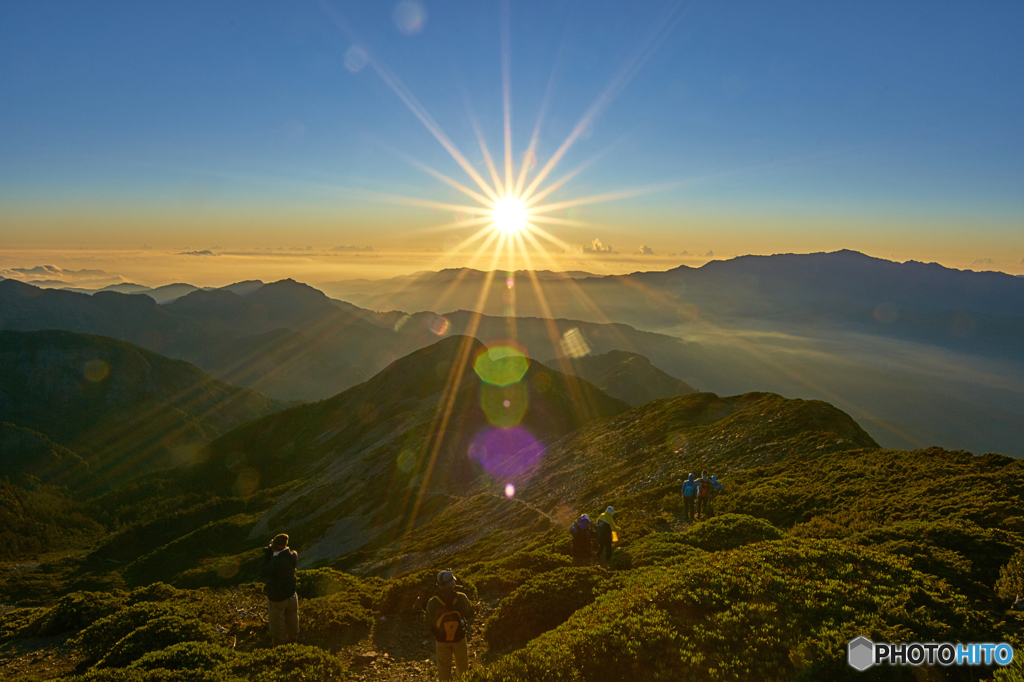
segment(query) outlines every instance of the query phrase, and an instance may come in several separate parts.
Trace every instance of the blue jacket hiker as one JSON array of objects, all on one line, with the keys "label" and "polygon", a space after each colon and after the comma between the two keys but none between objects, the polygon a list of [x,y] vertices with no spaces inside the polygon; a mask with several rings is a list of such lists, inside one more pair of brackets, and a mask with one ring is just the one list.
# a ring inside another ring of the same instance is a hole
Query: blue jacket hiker
[{"label": "blue jacket hiker", "polygon": [[456,676],[462,676],[468,672],[468,655],[467,620],[473,617],[473,607],[464,593],[456,591],[456,578],[450,569],[438,573],[436,580],[438,588],[437,594],[428,601],[426,607],[426,621],[436,640],[436,655],[439,680],[452,680],[452,659],[455,663]]},{"label": "blue jacket hiker", "polygon": [[697,490],[697,483],[694,478],[694,474],[690,473],[687,480],[683,483],[682,492],[684,503],[684,516],[687,521],[692,523],[694,521],[695,509],[695,501]]}]

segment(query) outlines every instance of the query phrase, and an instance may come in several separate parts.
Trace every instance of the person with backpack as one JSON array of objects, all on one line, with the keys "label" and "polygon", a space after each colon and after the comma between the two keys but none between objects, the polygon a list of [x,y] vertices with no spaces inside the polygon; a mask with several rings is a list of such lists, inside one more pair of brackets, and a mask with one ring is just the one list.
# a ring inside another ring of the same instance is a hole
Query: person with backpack
[{"label": "person with backpack", "polygon": [[592,541],[596,533],[587,514],[582,514],[573,524],[570,529],[570,533],[572,536],[572,553],[574,566],[586,566],[592,564]]},{"label": "person with backpack", "polygon": [[713,475],[711,478],[711,484],[709,500],[710,515],[714,515],[714,503],[717,497],[724,492],[724,487],[721,483],[717,481],[717,477]]},{"label": "person with backpack", "polygon": [[702,519],[707,519],[709,510],[709,502],[711,486],[711,480],[706,471],[702,471],[702,477],[696,481],[697,486],[696,499],[696,510]]},{"label": "person with backpack", "polygon": [[435,649],[439,680],[452,680],[452,659],[455,663],[456,677],[464,675],[468,670],[468,627],[467,620],[472,618],[473,609],[466,594],[456,591],[456,578],[450,569],[438,573],[436,580],[438,591],[426,604],[426,621],[436,641]]},{"label": "person with backpack", "polygon": [[697,489],[697,485],[694,479],[694,473],[689,473],[687,481],[683,482],[682,491],[684,506],[684,516],[688,522],[693,523],[695,519],[695,501]]},{"label": "person with backpack", "polygon": [[602,556],[610,564],[612,552],[612,545],[615,538],[617,537],[619,530],[614,520],[614,508],[610,506],[598,517],[597,524],[598,550],[597,556],[599,564],[602,560]]},{"label": "person with backpack", "polygon": [[297,642],[299,632],[298,603],[296,588],[297,552],[288,548],[289,536],[283,533],[275,536],[264,550],[263,562],[259,570],[259,576],[265,583],[264,592],[268,599],[268,617],[271,640],[274,645]]}]

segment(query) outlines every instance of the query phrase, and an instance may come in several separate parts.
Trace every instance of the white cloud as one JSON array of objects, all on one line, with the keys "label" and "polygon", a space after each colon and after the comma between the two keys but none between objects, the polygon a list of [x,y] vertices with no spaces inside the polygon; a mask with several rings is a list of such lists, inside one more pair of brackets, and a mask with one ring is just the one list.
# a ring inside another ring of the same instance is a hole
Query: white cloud
[{"label": "white cloud", "polygon": [[982,259],[977,259],[972,262],[970,267],[981,267],[994,266],[995,262],[990,258],[980,258]]},{"label": "white cloud", "polygon": [[654,255],[653,249],[647,245],[641,245],[634,255]]},{"label": "white cloud", "polygon": [[196,256],[215,256],[220,255],[210,250],[202,250],[200,251],[187,251],[178,253],[177,255]]},{"label": "white cloud", "polygon": [[370,252],[374,251],[373,247],[369,246],[362,247],[358,246],[350,245],[343,245],[332,248],[331,251],[340,252]]},{"label": "white cloud", "polygon": [[709,250],[706,254],[703,255],[706,257],[713,257],[714,255],[714,254],[713,250]]},{"label": "white cloud", "polygon": [[611,245],[603,245],[600,239],[595,238],[589,246],[583,246],[583,252],[589,254],[597,254],[618,255],[619,252],[614,250]]}]

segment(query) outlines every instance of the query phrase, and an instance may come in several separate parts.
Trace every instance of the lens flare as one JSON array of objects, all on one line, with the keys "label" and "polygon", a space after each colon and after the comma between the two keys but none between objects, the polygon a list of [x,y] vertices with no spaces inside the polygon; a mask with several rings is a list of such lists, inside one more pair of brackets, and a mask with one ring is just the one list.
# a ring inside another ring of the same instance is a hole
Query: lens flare
[{"label": "lens flare", "polygon": [[515,496],[515,492],[516,490],[514,484],[510,483],[505,486],[504,492],[507,498],[511,498]]},{"label": "lens flare", "polygon": [[506,386],[496,386],[485,383],[481,385],[481,392],[480,401],[481,407],[489,423],[500,428],[511,428],[517,426],[522,422],[529,405],[529,395],[527,386],[524,381]]},{"label": "lens flare", "polygon": [[519,382],[527,372],[530,362],[524,351],[519,348],[509,345],[498,345],[480,352],[474,362],[474,370],[481,380],[489,384],[502,387]]},{"label": "lens flare", "polygon": [[477,461],[495,478],[509,480],[517,480],[527,473],[538,463],[544,452],[544,448],[529,432],[522,428],[501,429],[493,428],[484,431],[477,435],[470,446],[469,453]]}]

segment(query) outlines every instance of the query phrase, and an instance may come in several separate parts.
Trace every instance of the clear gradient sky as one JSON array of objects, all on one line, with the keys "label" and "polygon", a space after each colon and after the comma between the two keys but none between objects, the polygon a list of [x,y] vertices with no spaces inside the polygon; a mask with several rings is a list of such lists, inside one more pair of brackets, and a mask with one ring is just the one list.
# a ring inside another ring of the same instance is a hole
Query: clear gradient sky
[{"label": "clear gradient sky", "polygon": [[[517,169],[548,94],[536,154],[541,167],[590,110],[593,114],[550,177],[590,164],[550,198],[566,200],[638,188],[658,191],[564,210],[557,215],[586,225],[547,225],[546,229],[575,250],[597,239],[620,253],[603,265],[574,250],[562,255],[564,262],[598,271],[654,269],[747,253],[807,252],[848,248],[895,260],[937,261],[952,267],[1024,272],[1024,5],[1017,0],[973,2],[712,2],[516,0],[510,3],[511,131]],[[467,198],[415,165],[411,159],[465,183],[471,180],[395,91],[403,85],[480,173],[487,167],[471,126],[474,116],[500,166],[503,151],[502,12],[499,0],[89,3],[11,0],[0,4],[0,268],[83,264],[70,250],[130,254],[179,253],[208,250],[248,259],[256,277],[266,249],[325,251],[338,262],[357,263],[355,252],[328,252],[339,245],[370,247],[389,275],[431,266],[403,253],[433,251],[440,266],[456,265],[437,255],[473,232],[429,229],[456,219],[455,212],[395,203],[383,194],[465,204]],[[322,258],[322,280],[369,274]],[[97,259],[109,270],[131,269],[110,255]],[[185,270],[221,267],[209,257]],[[653,256],[632,256],[644,244]]]}]

